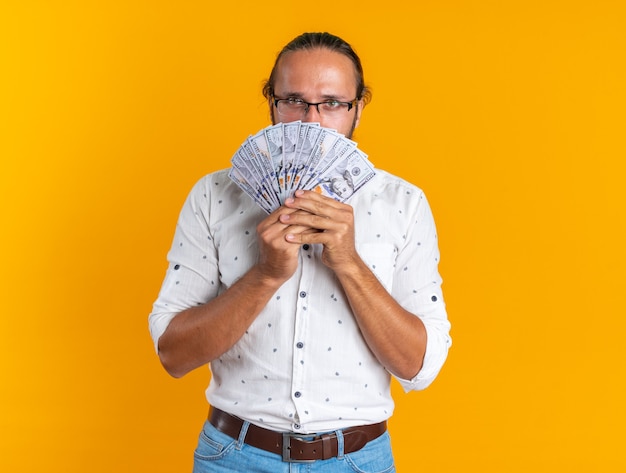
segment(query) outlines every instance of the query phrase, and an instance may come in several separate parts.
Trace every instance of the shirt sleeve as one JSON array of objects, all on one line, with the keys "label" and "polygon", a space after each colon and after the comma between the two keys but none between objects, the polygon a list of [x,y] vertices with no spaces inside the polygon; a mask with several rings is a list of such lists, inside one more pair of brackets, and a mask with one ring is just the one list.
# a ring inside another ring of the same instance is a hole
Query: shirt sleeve
[{"label": "shirt sleeve", "polygon": [[425,389],[432,383],[440,371],[447,357],[448,351],[451,345],[450,328],[441,287],[442,281],[438,268],[440,258],[436,228],[431,210],[425,195],[420,191],[412,222],[406,234],[406,243],[399,253],[396,263],[392,294],[399,304],[420,318],[424,324],[427,335],[427,344],[422,368],[414,378],[409,380],[397,378],[405,391]]},{"label": "shirt sleeve", "polygon": [[209,227],[210,199],[211,201],[209,178],[208,176],[199,181],[191,190],[181,210],[171,248],[167,255],[168,263],[165,277],[149,318],[149,329],[155,348],[158,353],[158,341],[176,314],[194,305],[200,305],[217,296],[219,287],[218,274],[217,253]]}]

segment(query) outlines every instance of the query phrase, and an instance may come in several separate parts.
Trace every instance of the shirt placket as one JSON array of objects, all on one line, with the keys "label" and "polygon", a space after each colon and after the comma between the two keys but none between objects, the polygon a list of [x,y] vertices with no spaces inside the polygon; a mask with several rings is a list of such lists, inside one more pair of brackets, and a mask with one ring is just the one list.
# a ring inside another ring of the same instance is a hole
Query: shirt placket
[{"label": "shirt placket", "polygon": [[307,364],[311,362],[306,355],[310,352],[307,341],[309,308],[311,301],[313,286],[314,266],[313,259],[313,247],[309,245],[303,245],[299,256],[301,269],[300,277],[297,289],[298,293],[296,308],[294,329],[292,379],[292,398],[296,409],[296,413],[292,427],[294,431],[302,431],[309,419],[310,414],[309,403],[310,390],[306,382]]}]

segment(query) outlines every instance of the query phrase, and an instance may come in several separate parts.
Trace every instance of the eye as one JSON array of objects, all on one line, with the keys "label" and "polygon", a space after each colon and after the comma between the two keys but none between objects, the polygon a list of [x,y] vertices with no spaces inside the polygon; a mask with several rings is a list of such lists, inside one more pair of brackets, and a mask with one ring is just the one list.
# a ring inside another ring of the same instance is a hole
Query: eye
[{"label": "eye", "polygon": [[330,100],[324,103],[324,105],[328,108],[330,109],[335,108],[339,108],[342,104],[342,103],[336,100]]},{"label": "eye", "polygon": [[287,99],[286,99],[288,104],[290,105],[299,106],[304,104],[304,102],[302,99],[296,98],[289,98]]}]

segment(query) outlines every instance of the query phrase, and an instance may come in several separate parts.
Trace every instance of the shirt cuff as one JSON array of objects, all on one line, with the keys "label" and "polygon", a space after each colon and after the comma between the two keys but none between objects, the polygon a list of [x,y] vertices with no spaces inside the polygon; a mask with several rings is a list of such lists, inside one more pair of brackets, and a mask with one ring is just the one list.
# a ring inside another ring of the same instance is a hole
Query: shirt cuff
[{"label": "shirt cuff", "polygon": [[176,314],[172,313],[160,313],[158,314],[151,314],[149,318],[149,328],[151,337],[153,341],[156,353],[158,354],[158,343],[159,339],[165,331]]},{"label": "shirt cuff", "polygon": [[426,325],[427,339],[427,343],[426,350],[422,367],[418,374],[413,378],[409,380],[396,377],[403,388],[405,392],[420,390],[427,388],[435,379],[443,366],[447,357],[448,351],[451,345],[451,339],[447,333],[443,333],[436,328]]}]

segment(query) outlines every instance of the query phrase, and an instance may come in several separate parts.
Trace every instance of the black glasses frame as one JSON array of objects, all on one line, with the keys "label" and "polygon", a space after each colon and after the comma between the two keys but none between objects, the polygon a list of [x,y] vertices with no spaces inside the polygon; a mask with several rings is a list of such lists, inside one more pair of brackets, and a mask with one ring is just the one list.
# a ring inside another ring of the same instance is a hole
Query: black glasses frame
[{"label": "black glasses frame", "polygon": [[354,107],[355,107],[358,101],[358,97],[349,102],[344,102],[330,99],[322,102],[314,103],[307,102],[301,99],[297,98],[277,98],[273,95],[272,97],[274,105],[278,110],[278,103],[281,102],[295,101],[302,104],[305,104],[304,115],[308,113],[310,107],[314,105],[319,115],[320,114],[319,105],[331,103],[335,103],[345,105],[348,107],[346,111],[348,112]]}]

